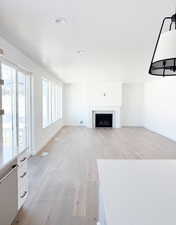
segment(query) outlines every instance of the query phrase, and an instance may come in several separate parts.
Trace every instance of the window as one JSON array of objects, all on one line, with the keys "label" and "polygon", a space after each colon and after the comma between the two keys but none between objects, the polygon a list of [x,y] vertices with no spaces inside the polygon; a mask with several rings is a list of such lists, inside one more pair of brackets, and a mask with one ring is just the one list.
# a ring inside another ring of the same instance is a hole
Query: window
[{"label": "window", "polygon": [[8,148],[10,151],[10,148],[16,147],[17,142],[16,138],[16,132],[13,132],[13,127],[17,128],[15,127],[16,122],[16,118],[14,114],[14,111],[16,111],[16,103],[15,105],[16,99],[16,87],[15,83],[16,77],[16,70],[13,68],[9,66],[2,64],[1,67],[1,79],[4,80],[4,84],[2,87],[2,105],[0,108],[4,109],[4,114],[1,118],[1,122],[0,126],[2,130],[1,135],[1,141],[2,147],[3,149],[7,149],[6,153],[8,152]]},{"label": "window", "polygon": [[49,116],[49,109],[48,105],[49,95],[49,88],[47,80],[43,79],[42,82],[42,86],[43,92],[42,97],[43,95],[43,127],[44,127],[48,126]]},{"label": "window", "polygon": [[31,76],[27,72],[21,71],[16,68],[8,63],[0,63],[0,75],[2,80],[4,80],[4,84],[1,89],[2,94],[0,101],[0,106],[4,111],[4,115],[0,119],[0,144],[2,149],[5,149],[4,154],[4,159],[8,159],[12,153],[11,149],[15,149],[20,152],[26,149],[31,150],[31,109],[30,102],[31,96],[30,92]]},{"label": "window", "polygon": [[42,93],[43,99],[43,128],[47,127],[48,126],[58,120],[62,118],[62,87],[59,85],[47,79],[43,78],[42,81],[42,89],[43,95]]},{"label": "window", "polygon": [[26,75],[25,72],[18,71],[17,74],[17,84],[18,96],[17,94],[18,101],[17,99],[18,105],[17,103],[18,110],[17,108],[18,114],[17,118],[18,124],[18,144],[20,149],[22,150],[26,149],[29,144],[29,140],[30,132],[29,133],[30,125],[30,119],[31,113],[30,108],[31,110],[30,101],[30,76]]},{"label": "window", "polygon": [[53,122],[57,120],[58,119],[57,116],[57,98],[56,87],[58,87],[54,84],[52,84],[52,120]]},{"label": "window", "polygon": [[[62,87],[59,87],[58,91],[59,95],[58,93],[59,99],[59,106],[58,104],[59,109],[62,109]],[[62,118],[62,110],[59,110],[58,112],[59,118]]]}]

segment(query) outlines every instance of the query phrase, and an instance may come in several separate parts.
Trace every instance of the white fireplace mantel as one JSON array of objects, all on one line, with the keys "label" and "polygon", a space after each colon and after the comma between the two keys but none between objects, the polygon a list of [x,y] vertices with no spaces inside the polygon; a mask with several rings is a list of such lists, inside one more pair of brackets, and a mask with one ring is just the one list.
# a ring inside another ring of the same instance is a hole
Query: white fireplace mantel
[{"label": "white fireplace mantel", "polygon": [[90,106],[89,113],[89,122],[88,127],[93,128],[95,128],[95,117],[96,113],[112,113],[113,115],[113,128],[119,128],[121,127],[120,122],[120,107],[118,106],[92,106],[91,108]]}]

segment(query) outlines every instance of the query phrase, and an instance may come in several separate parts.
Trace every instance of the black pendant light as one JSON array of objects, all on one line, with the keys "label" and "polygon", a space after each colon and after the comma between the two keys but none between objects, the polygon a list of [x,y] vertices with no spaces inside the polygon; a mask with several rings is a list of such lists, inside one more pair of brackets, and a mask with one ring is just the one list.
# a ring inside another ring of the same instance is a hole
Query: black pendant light
[{"label": "black pendant light", "polygon": [[[169,17],[165,17],[163,20],[160,30],[156,44],[153,55],[149,71],[149,74],[157,76],[164,76],[162,77],[169,76],[176,76],[176,14],[172,15],[174,16]],[[167,26],[167,30],[163,32],[163,29],[166,24]]]}]

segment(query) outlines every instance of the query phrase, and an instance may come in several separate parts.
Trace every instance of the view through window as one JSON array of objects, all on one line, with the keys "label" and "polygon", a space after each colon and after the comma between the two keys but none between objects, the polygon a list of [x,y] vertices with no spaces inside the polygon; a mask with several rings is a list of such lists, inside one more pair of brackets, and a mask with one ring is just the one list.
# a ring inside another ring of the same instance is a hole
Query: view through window
[{"label": "view through window", "polygon": [[43,95],[42,93],[43,99],[43,128],[47,127],[48,126],[58,120],[62,118],[62,86],[61,86],[58,84],[54,83],[54,82],[44,78],[42,80],[42,89]]},{"label": "view through window", "polygon": [[31,88],[31,76],[27,72],[21,71],[10,65],[5,63],[1,63],[1,67],[0,75],[2,80],[4,80],[4,84],[1,89],[2,95],[0,103],[0,108],[4,109],[4,114],[1,118],[0,123],[0,141],[1,147],[0,149],[4,149],[3,154],[3,158],[7,158],[11,156],[8,154],[13,154],[12,149],[20,152],[26,149],[30,149],[31,145],[31,108],[30,104],[31,92],[30,94]]}]

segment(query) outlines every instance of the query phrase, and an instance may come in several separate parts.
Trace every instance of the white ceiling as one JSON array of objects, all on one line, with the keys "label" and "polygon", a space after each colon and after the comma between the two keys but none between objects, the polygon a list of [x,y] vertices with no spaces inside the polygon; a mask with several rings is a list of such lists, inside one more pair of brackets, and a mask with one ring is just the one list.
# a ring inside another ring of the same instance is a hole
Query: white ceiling
[{"label": "white ceiling", "polygon": [[[93,80],[118,80],[131,82],[132,81],[142,81],[147,74],[154,46],[163,17],[170,15],[174,12],[176,5],[174,0],[163,1],[159,0],[130,0],[125,0],[121,1],[115,0],[1,0],[0,5],[0,34],[13,44],[19,48],[34,60],[41,64],[49,71],[58,75],[64,82],[75,82]],[[59,24],[54,22],[58,17],[63,17],[67,19],[67,24]],[[85,50],[81,55],[77,53],[78,50]]]}]

